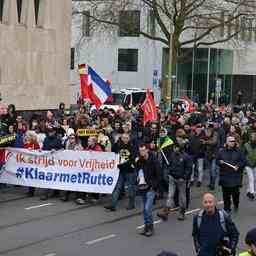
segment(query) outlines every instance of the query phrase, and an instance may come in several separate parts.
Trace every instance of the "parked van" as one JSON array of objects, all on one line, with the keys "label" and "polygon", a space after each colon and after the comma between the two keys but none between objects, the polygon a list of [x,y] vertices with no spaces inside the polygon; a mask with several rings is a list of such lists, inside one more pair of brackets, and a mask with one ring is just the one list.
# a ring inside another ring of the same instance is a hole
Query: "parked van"
[{"label": "parked van", "polygon": [[112,94],[112,100],[108,102],[101,106],[101,109],[107,108],[111,108],[116,111],[119,109],[126,109],[139,104],[143,103],[146,97],[146,89],[134,88],[130,88],[128,89],[123,89],[119,91],[113,91]]}]

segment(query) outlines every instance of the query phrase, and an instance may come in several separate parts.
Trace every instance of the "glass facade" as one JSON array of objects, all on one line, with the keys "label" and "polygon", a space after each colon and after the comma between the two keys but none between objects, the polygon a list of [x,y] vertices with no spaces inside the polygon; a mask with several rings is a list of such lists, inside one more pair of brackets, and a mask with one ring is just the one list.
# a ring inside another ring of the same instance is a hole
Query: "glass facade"
[{"label": "glass facade", "polygon": [[[233,59],[233,53],[231,50],[208,48],[200,48],[196,49],[190,48],[182,48],[179,56],[177,66],[177,72],[175,84],[173,91],[173,97],[180,97],[186,95],[190,97],[195,101],[200,103],[204,103],[211,99],[220,103],[229,103],[231,99],[230,98],[232,91],[232,81]],[[215,91],[217,86],[219,90]]]}]

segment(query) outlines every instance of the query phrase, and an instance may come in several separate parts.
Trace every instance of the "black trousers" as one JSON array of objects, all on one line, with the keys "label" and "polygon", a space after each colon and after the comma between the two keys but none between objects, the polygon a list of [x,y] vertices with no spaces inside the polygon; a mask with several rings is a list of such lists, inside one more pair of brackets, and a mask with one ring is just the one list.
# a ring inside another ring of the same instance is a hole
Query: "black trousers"
[{"label": "black trousers", "polygon": [[224,204],[224,210],[227,211],[231,211],[231,198],[232,198],[235,210],[236,209],[238,209],[239,205],[240,190],[239,192],[240,187],[238,186],[234,187],[222,187],[223,198]]}]

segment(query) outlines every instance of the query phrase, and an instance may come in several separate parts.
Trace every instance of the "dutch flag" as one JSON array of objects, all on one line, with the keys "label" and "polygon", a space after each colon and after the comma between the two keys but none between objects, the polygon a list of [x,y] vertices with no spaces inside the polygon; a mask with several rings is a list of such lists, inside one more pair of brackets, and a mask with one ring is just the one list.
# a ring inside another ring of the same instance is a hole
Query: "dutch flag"
[{"label": "dutch flag", "polygon": [[108,81],[104,81],[89,65],[80,65],[79,69],[80,73],[81,83],[81,93],[83,98],[88,99],[98,108],[103,104],[111,97],[112,97],[112,93],[110,85]]}]

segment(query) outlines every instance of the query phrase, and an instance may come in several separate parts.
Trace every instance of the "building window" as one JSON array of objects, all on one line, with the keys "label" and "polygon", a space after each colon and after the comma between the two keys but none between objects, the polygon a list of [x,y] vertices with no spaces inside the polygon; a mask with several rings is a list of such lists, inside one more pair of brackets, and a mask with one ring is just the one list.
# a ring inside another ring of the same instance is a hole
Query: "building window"
[{"label": "building window", "polygon": [[250,19],[248,21],[248,41],[251,42],[252,41],[253,31],[253,21],[254,20]]},{"label": "building window", "polygon": [[35,12],[35,20],[36,26],[38,24],[38,20],[40,5],[40,0],[34,0]]},{"label": "building window", "polygon": [[231,36],[232,31],[233,25],[232,17],[233,19],[232,15],[228,15],[228,20],[227,29],[227,33],[228,37],[232,37]]},{"label": "building window", "polygon": [[18,23],[21,23],[21,19],[22,7],[22,0],[17,0],[17,7],[18,19]]},{"label": "building window", "polygon": [[83,13],[82,20],[82,35],[86,37],[89,37],[90,35],[90,11],[86,11]]},{"label": "building window", "polygon": [[237,41],[239,38],[240,26],[240,22],[238,18],[235,20],[235,35],[234,37]]},{"label": "building window", "polygon": [[247,31],[246,21],[245,17],[242,17],[241,20],[241,28],[240,26],[241,32],[241,40],[245,41],[246,39],[246,29]]},{"label": "building window", "polygon": [[2,22],[3,18],[3,14],[4,4],[4,0],[0,0],[0,22]]},{"label": "building window", "polygon": [[74,70],[75,62],[75,48],[71,48],[71,56],[70,69],[73,70]]},{"label": "building window", "polygon": [[223,11],[221,12],[220,23],[220,37],[224,37],[225,31],[225,12]]},{"label": "building window", "polygon": [[138,37],[140,33],[140,11],[121,11],[119,14],[119,25],[120,23],[119,32],[119,36],[124,37]]},{"label": "building window", "polygon": [[148,26],[148,32],[151,36],[155,36],[156,34],[156,22],[154,12],[153,10],[150,10],[148,14],[148,18],[147,16],[148,20],[147,22]]},{"label": "building window", "polygon": [[139,71],[138,70],[138,49],[118,49],[118,71],[135,72]]}]

